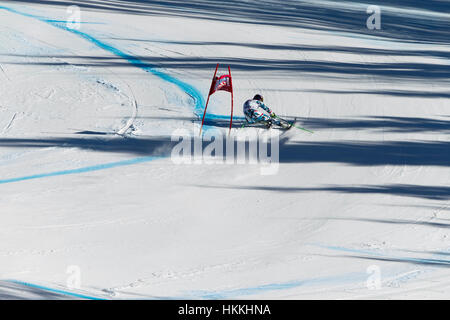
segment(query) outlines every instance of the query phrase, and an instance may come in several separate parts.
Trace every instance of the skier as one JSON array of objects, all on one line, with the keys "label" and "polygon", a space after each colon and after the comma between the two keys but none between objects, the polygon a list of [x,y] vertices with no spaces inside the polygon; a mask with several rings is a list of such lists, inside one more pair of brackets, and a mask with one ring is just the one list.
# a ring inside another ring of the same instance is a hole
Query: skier
[{"label": "skier", "polygon": [[267,106],[263,102],[263,98],[260,94],[256,94],[253,98],[248,100],[244,103],[243,110],[247,123],[261,123],[265,124],[268,129],[273,125],[277,125],[286,128],[291,127],[283,123],[278,119],[273,111]]}]

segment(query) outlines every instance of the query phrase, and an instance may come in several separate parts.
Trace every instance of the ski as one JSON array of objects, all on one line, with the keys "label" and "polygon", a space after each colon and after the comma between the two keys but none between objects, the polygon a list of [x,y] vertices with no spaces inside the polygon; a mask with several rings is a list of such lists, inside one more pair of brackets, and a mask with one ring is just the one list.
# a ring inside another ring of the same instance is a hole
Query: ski
[{"label": "ski", "polygon": [[295,120],[291,122],[289,121],[284,119],[277,116],[274,117],[282,121],[291,125],[292,126],[288,128],[291,129],[293,127],[297,128],[297,129],[305,131],[310,133],[313,134],[314,132],[312,131],[297,125],[296,126],[297,118],[293,119]]},{"label": "ski", "polygon": [[[281,130],[286,130],[286,131],[291,129],[294,128],[308,132],[312,134],[315,133],[312,131],[307,129],[297,125],[296,126],[297,120],[295,117],[293,121],[289,121],[280,117],[276,116],[275,118],[279,120],[285,124],[287,124],[287,126],[282,126],[284,125],[278,126],[272,126],[272,128],[275,128]],[[243,122],[239,129],[250,128],[267,128],[267,126],[265,125],[261,125],[261,123],[251,123]]]}]

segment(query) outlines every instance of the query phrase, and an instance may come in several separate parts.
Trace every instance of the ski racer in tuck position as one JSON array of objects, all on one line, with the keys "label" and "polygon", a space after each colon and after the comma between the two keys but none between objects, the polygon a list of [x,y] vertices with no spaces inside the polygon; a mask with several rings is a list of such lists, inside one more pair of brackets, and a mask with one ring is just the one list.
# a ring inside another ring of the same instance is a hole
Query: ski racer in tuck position
[{"label": "ski racer in tuck position", "polygon": [[282,122],[268,106],[263,103],[263,98],[260,94],[256,94],[253,99],[250,99],[245,102],[243,106],[243,110],[247,123],[253,124],[258,123],[262,123],[268,128],[272,127],[272,125],[276,125],[281,127],[285,129],[288,129],[293,125]]}]

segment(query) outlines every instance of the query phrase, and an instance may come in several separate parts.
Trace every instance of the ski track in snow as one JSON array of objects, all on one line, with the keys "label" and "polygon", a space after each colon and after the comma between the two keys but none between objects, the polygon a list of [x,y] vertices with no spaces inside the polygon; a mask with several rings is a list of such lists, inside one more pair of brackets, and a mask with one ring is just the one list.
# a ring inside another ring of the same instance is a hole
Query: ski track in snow
[{"label": "ski track in snow", "polygon": [[0,65],[0,69],[4,75],[7,80],[10,81],[11,81],[10,78],[9,78],[1,64]]},{"label": "ski track in snow", "polygon": [[125,125],[125,126],[118,130],[117,134],[122,135],[126,134],[126,133],[132,126],[137,116],[138,111],[138,107],[136,98],[130,86],[125,82],[130,90],[131,93],[133,98],[131,102],[133,107],[132,114],[132,116],[130,117]]},{"label": "ski track in snow", "polygon": [[8,123],[3,130],[3,134],[4,133],[10,128],[16,117],[17,113],[15,112]]}]

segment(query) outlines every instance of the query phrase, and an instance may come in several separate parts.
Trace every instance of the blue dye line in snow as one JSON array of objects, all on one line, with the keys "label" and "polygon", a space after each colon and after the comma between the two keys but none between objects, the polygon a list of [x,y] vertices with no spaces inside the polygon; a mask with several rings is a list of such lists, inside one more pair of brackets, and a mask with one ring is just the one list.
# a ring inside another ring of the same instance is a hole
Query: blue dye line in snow
[{"label": "blue dye line in snow", "polygon": [[65,22],[63,23],[56,20],[50,19],[19,11],[10,7],[0,6],[1,9],[24,16],[36,19],[49,24],[60,29],[73,33],[81,37],[103,49],[120,57],[126,60],[131,64],[144,70],[164,80],[177,86],[191,97],[194,101],[195,109],[195,113],[199,114],[203,111],[204,101],[203,97],[199,91],[189,84],[158,70],[153,66],[106,43],[97,39],[94,37],[84,32],[67,27]]},{"label": "blue dye line in snow", "polygon": [[271,284],[245,288],[234,289],[222,291],[199,291],[191,292],[189,296],[198,297],[205,299],[223,299],[236,298],[242,296],[247,296],[272,291],[286,290],[300,287],[318,285],[323,284],[330,285],[334,284],[337,285],[356,282],[364,282],[367,277],[367,273],[351,273],[343,275],[317,278],[281,283]]},{"label": "blue dye line in snow", "polygon": [[366,254],[367,255],[383,257],[384,255],[378,252],[370,250],[364,250],[347,248],[343,247],[326,245],[318,244],[311,244],[311,243],[308,245],[312,245],[314,246],[332,250],[336,251],[340,251],[354,253]]},{"label": "blue dye line in snow", "polygon": [[[27,17],[33,18],[51,25],[58,28],[75,34],[81,37],[103,49],[120,57],[126,60],[131,64],[148,72],[164,80],[177,86],[187,94],[194,100],[194,112],[197,116],[201,116],[203,114],[205,101],[200,91],[191,85],[165,73],[156,69],[156,67],[144,62],[141,60],[131,55],[126,53],[121,50],[95,38],[87,33],[79,31],[79,30],[67,27],[67,22],[58,20],[51,19],[27,13],[5,6],[0,6],[1,9]],[[224,115],[207,114],[205,118],[208,119],[229,119],[229,117]],[[243,120],[246,118],[240,117],[233,117],[233,120]],[[93,22],[83,22],[89,24],[96,24]]]},{"label": "blue dye line in snow", "polygon": [[[36,19],[40,21],[48,23],[58,28],[78,35],[101,48],[114,54],[126,60],[131,64],[144,70],[164,80],[177,86],[193,98],[195,103],[194,112],[198,115],[203,113],[204,100],[200,92],[192,86],[176,78],[157,70],[152,66],[110,45],[103,42],[88,34],[75,29],[70,28],[60,21],[49,19],[42,17],[19,11],[15,9],[0,5],[0,9],[24,16]],[[109,169],[115,167],[128,165],[151,161],[155,160],[158,157],[150,157],[146,158],[137,158],[125,161],[106,164],[97,165],[78,169],[58,171],[54,172],[0,180],[0,184],[57,176],[64,175],[81,173],[100,170]],[[229,119],[225,116],[209,114],[206,119]],[[244,119],[242,118],[234,117],[233,119]]]},{"label": "blue dye line in snow", "polygon": [[[19,11],[10,7],[0,6],[1,9],[27,17],[33,18],[49,24],[58,28],[78,35],[101,48],[114,54],[126,60],[131,64],[144,70],[164,80],[177,86],[194,99],[194,113],[201,114],[203,111],[204,100],[200,92],[192,86],[176,78],[162,72],[156,69],[152,66],[110,45],[105,43],[86,33],[67,27],[66,24],[58,20],[54,20]],[[137,158],[125,161],[106,164],[97,165],[78,169],[58,171],[54,172],[0,180],[0,184],[16,182],[49,177],[87,172],[107,169],[115,167],[136,164],[138,163],[152,161],[159,157],[148,157],[146,158]],[[207,119],[221,119],[223,116],[208,115]]]},{"label": "blue dye line in snow", "polygon": [[403,257],[388,255],[373,251],[367,250],[352,249],[343,247],[314,244],[316,246],[336,251],[339,251],[351,253],[355,253],[378,257],[381,259],[387,259],[387,260],[391,259],[395,262],[402,262],[422,264],[433,265],[438,265],[442,266],[449,265],[450,267],[450,260],[444,259],[431,259],[421,258],[407,257]]},{"label": "blue dye line in snow", "polygon": [[[203,114],[205,102],[203,97],[199,90],[191,85],[165,73],[156,69],[156,66],[153,66],[127,53],[88,34],[72,28],[67,27],[66,21],[55,20],[19,11],[10,7],[0,6],[1,9],[24,16],[36,19],[49,24],[60,29],[73,33],[81,37],[103,49],[120,57],[126,60],[131,64],[164,80],[175,85],[191,97],[194,101],[194,112],[199,118]],[[229,116],[212,114],[210,113],[204,118],[209,119],[229,119]],[[244,117],[235,117],[234,115],[233,120],[244,120]],[[93,22],[83,22],[87,24],[97,24]]]},{"label": "blue dye line in snow", "polygon": [[[77,22],[69,23],[70,24],[76,25],[77,24],[91,24],[100,25],[105,23],[97,22],[82,22],[81,21]],[[69,21],[63,20],[58,20],[46,19],[46,22],[59,23],[63,23],[68,24],[68,22]]]},{"label": "blue dye line in snow", "polygon": [[6,281],[17,284],[29,287],[59,294],[75,297],[83,299],[94,300],[106,300],[106,299],[89,296],[75,293],[57,289],[54,289],[46,287],[39,285],[29,283],[16,280],[6,280]]},{"label": "blue dye line in snow", "polygon": [[[218,119],[229,120],[230,118],[230,116],[223,115],[207,114],[205,117],[205,119]],[[237,120],[244,121],[245,119],[245,117],[237,116],[233,116],[233,121]]]},{"label": "blue dye line in snow", "polygon": [[[223,299],[236,298],[242,296],[246,296],[253,295],[270,291],[286,290],[301,287],[325,284],[328,285],[342,285],[347,283],[364,282],[367,280],[368,274],[364,271],[359,273],[352,273],[341,275],[327,277],[317,278],[281,283],[269,284],[245,288],[241,288],[222,291],[198,291],[190,292],[189,295],[194,298],[211,299]],[[437,265],[443,266],[450,265],[450,260],[436,259],[411,258],[407,257],[397,257],[370,250],[363,250],[334,246],[318,244],[308,244],[314,246],[336,251],[351,253],[363,254],[367,256],[377,257],[381,259],[393,259],[393,261],[411,263],[425,264],[430,266]]]},{"label": "blue dye line in snow", "polygon": [[117,167],[133,165],[153,161],[164,157],[160,157],[151,156],[149,157],[144,157],[131,159],[122,161],[103,164],[96,165],[74,169],[64,170],[46,173],[26,176],[7,179],[0,180],[0,184],[3,184],[36,179],[59,176],[64,175],[76,174],[89,172],[102,170],[109,169]]}]

